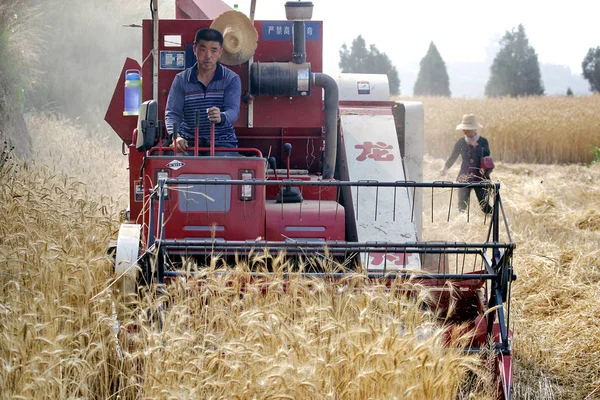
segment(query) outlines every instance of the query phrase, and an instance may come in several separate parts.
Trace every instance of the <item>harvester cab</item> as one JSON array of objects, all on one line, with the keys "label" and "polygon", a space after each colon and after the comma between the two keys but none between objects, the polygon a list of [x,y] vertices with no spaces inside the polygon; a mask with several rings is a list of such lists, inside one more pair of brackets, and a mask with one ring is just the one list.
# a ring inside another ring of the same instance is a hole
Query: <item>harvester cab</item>
[{"label": "harvester cab", "polygon": [[[121,228],[117,242],[115,267],[123,292],[131,291],[155,281],[161,284],[191,272],[182,270],[182,259],[194,259],[198,265],[208,265],[214,256],[229,262],[260,251],[284,252],[304,274],[336,280],[351,272],[359,272],[372,279],[416,279],[438,291],[440,298],[457,295],[447,291],[449,281],[461,294],[456,321],[470,323],[474,331],[484,317],[487,327],[471,350],[483,349],[490,336],[496,342],[496,367],[504,396],[510,396],[511,376],[511,335],[504,307],[510,302],[510,285],[513,279],[511,241],[497,184],[483,182],[469,185],[489,188],[494,207],[482,241],[423,241],[423,192],[449,193],[451,204],[453,192],[468,184],[445,182],[423,183],[424,122],[423,107],[419,102],[391,102],[387,76],[367,74],[327,74],[323,72],[323,50],[324,22],[311,20],[313,3],[305,1],[286,2],[286,20],[255,21],[219,2],[176,1],[176,20],[159,20],[156,9],[151,20],[143,20],[142,53],[146,63],[127,58],[105,118],[122,140],[129,163],[129,220]],[[221,31],[224,37],[222,62],[241,78],[242,96],[238,119],[234,124],[238,148],[216,148],[213,132],[197,132],[193,149],[181,154],[167,145],[179,131],[175,126],[169,138],[164,122],[167,97],[176,74],[194,66],[196,61],[192,46],[197,29],[212,27]],[[123,90],[126,70],[141,70],[141,105],[137,117],[124,112]],[[340,268],[322,270],[323,261],[310,264],[307,258],[316,258]],[[210,137],[209,146],[202,147],[198,136]]]}]

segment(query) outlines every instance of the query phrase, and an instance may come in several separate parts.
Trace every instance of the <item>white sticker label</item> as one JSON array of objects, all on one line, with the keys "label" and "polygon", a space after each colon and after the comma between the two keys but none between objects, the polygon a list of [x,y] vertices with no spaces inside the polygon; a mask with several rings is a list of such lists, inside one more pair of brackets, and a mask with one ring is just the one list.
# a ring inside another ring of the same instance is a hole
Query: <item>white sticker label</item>
[{"label": "white sticker label", "polygon": [[160,51],[160,69],[183,70],[185,69],[185,51]]},{"label": "white sticker label", "polygon": [[358,92],[358,94],[370,94],[370,84],[371,83],[362,81],[363,82],[358,81],[360,82],[357,82]]},{"label": "white sticker label", "polygon": [[144,194],[143,190],[143,186],[140,180],[136,180],[138,181],[135,181],[135,190],[134,201],[137,202],[143,202],[143,194]]},{"label": "white sticker label", "polygon": [[184,166],[185,164],[182,162],[178,160],[174,160],[165,165],[169,168],[173,170],[177,170]]}]

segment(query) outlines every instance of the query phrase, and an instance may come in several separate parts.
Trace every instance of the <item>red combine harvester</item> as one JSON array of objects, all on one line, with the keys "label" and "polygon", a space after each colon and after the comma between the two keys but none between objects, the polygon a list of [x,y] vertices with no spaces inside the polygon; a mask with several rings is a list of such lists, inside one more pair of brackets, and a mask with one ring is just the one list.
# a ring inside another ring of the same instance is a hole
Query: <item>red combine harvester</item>
[{"label": "red combine harvester", "polygon": [[[292,260],[307,259],[342,262],[349,274],[359,272],[374,280],[417,279],[441,297],[439,304],[450,304],[450,296],[458,296],[453,322],[469,325],[476,338],[470,352],[487,352],[491,340],[495,353],[495,369],[499,382],[499,398],[510,398],[512,383],[512,334],[509,328],[510,290],[513,279],[512,255],[514,249],[500,197],[500,184],[480,183],[422,182],[423,138],[423,108],[420,103],[391,101],[386,75],[348,74],[327,75],[322,72],[324,24],[311,20],[312,2],[286,2],[287,21],[247,21],[256,30],[249,33],[239,26],[223,26],[220,14],[239,13],[218,2],[176,1],[176,20],[159,20],[155,1],[152,20],[143,20],[143,64],[127,59],[105,118],[122,140],[129,162],[130,196],[128,223],[122,224],[116,245],[116,269],[122,291],[133,292],[150,282],[163,283],[183,274],[181,259],[193,258],[202,266],[215,255],[230,261],[261,250],[284,251]],[[175,154],[165,145],[167,135],[163,125],[167,97],[175,75],[196,62],[192,46],[197,29],[219,26],[225,37],[224,51],[233,46],[230,34],[245,33],[233,39],[254,41],[256,48],[250,58],[240,58],[226,65],[240,76],[243,89],[239,120],[234,124],[239,148],[214,148],[214,136],[207,148],[196,147],[188,154]],[[469,185],[489,188],[494,210],[485,225],[481,243],[422,241],[422,199],[424,191],[440,193],[450,194],[449,208],[454,190]],[[126,70],[141,70],[143,101],[138,116],[124,115],[124,92]],[[330,279],[342,278],[346,272],[323,271],[317,262],[303,270],[303,274]],[[222,151],[238,152],[240,156],[220,156]],[[448,290],[449,281],[455,290]]]}]

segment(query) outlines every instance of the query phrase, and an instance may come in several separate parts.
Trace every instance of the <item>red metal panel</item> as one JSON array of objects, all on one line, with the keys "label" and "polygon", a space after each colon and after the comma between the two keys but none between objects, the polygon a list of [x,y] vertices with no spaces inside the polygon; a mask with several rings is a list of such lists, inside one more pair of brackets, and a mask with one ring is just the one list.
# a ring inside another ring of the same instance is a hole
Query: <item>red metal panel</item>
[{"label": "red metal panel", "polygon": [[267,201],[266,208],[266,239],[272,241],[284,241],[288,238],[293,239],[306,239],[339,240],[345,240],[345,208],[334,201],[326,201],[306,200],[301,203],[275,203],[275,201]]},{"label": "red metal panel", "polygon": [[206,19],[213,20],[221,14],[233,9],[221,0],[175,0],[176,10],[176,19]]},{"label": "red metal panel", "polygon": [[[322,127],[324,119],[324,114],[322,110],[322,102],[323,90],[318,87],[311,87],[311,96],[301,97],[291,97],[258,96],[254,102],[254,127]],[[255,24],[259,37],[258,47],[254,55],[254,61],[263,62],[287,62],[292,60],[293,45],[292,41],[263,40],[263,21],[256,21]],[[322,72],[322,34],[320,40],[316,41],[310,40],[306,41],[307,62],[311,63],[311,72]],[[319,22],[319,30],[323,33],[322,22]]]},{"label": "red metal panel", "polygon": [[[214,237],[230,240],[251,240],[265,236],[265,188],[258,186],[254,186],[254,199],[250,201],[243,201],[239,199],[239,192],[240,186],[231,186],[230,207],[228,211],[183,211],[179,208],[180,198],[190,188],[180,187],[172,187],[169,193],[169,198],[165,203],[165,234],[167,238],[211,238],[211,230],[193,230],[194,227],[208,227],[213,225],[219,228]],[[155,184],[155,173],[158,169],[169,170],[169,178],[177,178],[182,175],[197,174],[211,174],[228,175],[233,179],[239,179],[239,170],[253,170],[256,179],[265,179],[266,172],[264,159],[258,158],[225,157],[221,158],[205,157],[168,157],[148,157],[145,168],[144,187],[148,188]],[[167,164],[175,159],[186,164],[176,170],[168,168]]]},{"label": "red metal panel", "polygon": [[[248,105],[241,101],[240,115],[235,125],[237,135],[240,141],[240,146],[259,148],[265,155],[269,154],[283,159],[283,143],[290,142],[294,147],[291,159],[292,168],[310,169],[312,173],[321,169],[322,135],[322,128],[324,121],[324,115],[322,103],[322,89],[314,86],[310,96],[302,97],[287,97],[259,96],[254,99],[253,128],[248,128]],[[159,51],[184,51],[186,44],[192,44],[197,29],[209,27],[212,21],[208,20],[160,20],[160,30]],[[254,61],[267,62],[279,61],[286,62],[291,60],[293,46],[292,41],[262,40],[262,21],[256,21],[255,26],[259,34],[258,48],[254,56]],[[164,120],[164,110],[171,85],[175,75],[181,71],[161,69],[158,73],[159,83],[159,119]],[[306,41],[307,61],[311,63],[313,72],[322,71],[322,34],[320,41]],[[152,64],[150,56],[142,67],[144,101],[152,98]],[[152,20],[143,20],[143,53],[145,60],[152,50]],[[242,94],[249,91],[249,63],[236,66],[228,66],[240,76],[242,83]],[[181,35],[181,47],[164,47],[164,35]],[[319,22],[321,31],[323,24]]]},{"label": "red metal panel", "polygon": [[[310,96],[292,97],[259,96],[254,99],[254,128],[314,128],[321,129],[324,119],[324,114],[322,108],[322,98],[323,92],[321,88],[313,87]],[[212,21],[208,20],[160,20],[160,30],[159,51],[166,50],[185,50],[185,45],[193,43],[195,34],[198,29],[209,27]],[[263,21],[255,21],[255,26],[259,34],[259,42],[254,57],[254,61],[267,62],[286,62],[291,61],[293,46],[291,41],[261,41]],[[164,120],[164,109],[170,88],[175,75],[181,71],[160,69],[158,74],[159,84],[159,118]],[[318,41],[306,41],[307,61],[311,63],[312,72],[322,72],[322,38]],[[152,62],[145,62],[142,68],[144,101],[152,98]],[[143,20],[143,52],[144,58],[152,52],[152,20]],[[238,66],[227,66],[240,75],[242,83],[242,93],[246,93],[249,89],[249,79],[248,62]],[[248,114],[248,106],[242,101],[240,111],[240,117],[234,126],[247,129]],[[164,47],[164,35],[181,35],[182,47]]]},{"label": "red metal panel", "polygon": [[[143,218],[141,215],[144,202],[148,198],[145,195],[141,201],[136,201],[136,183],[138,180],[141,184],[140,172],[143,161],[143,153],[136,150],[135,144],[130,144],[129,149],[129,183],[130,191],[129,196],[130,216],[130,220],[136,223],[143,223]],[[148,186],[145,186],[147,193]]]},{"label": "red metal panel", "polygon": [[[325,186],[321,187],[315,186],[298,187],[300,188],[303,199],[308,200],[324,200],[337,201],[338,197],[338,188],[333,186]],[[274,200],[283,186],[266,186],[266,195],[268,200]],[[315,181],[319,178],[315,175],[294,175],[290,179],[305,181]],[[288,178],[284,175],[278,174],[279,180]],[[274,176],[270,176],[269,179],[275,181]]]},{"label": "red metal panel", "polygon": [[127,58],[120,74],[110,103],[105,116],[105,120],[126,144],[131,143],[134,129],[136,128],[138,119],[137,116],[123,116],[124,104],[124,95],[125,71],[129,69],[136,69],[141,70],[139,63],[131,58]]},{"label": "red metal panel", "polygon": [[[293,144],[291,163],[292,168],[308,169],[312,172],[320,170],[321,157],[323,141],[322,128],[324,117],[322,102],[322,88],[313,87],[310,96],[289,98],[285,97],[261,96],[254,99],[254,128],[248,128],[248,105],[241,103],[240,116],[235,126],[241,147],[257,147],[266,155],[272,155],[278,158],[279,167],[283,167],[283,144],[289,142]],[[196,30],[210,26],[212,20],[160,20],[159,51],[185,51],[185,44],[192,44]],[[127,144],[131,144],[133,131],[137,123],[137,116],[122,116],[123,104],[124,70],[132,68],[140,68],[136,60],[128,59],[119,78],[111,103],[107,111],[106,120]],[[262,21],[255,21],[255,26],[259,34],[259,41],[254,60],[262,62],[286,62],[292,59],[293,41],[262,40]],[[152,20],[143,20],[142,56],[145,61],[141,67],[143,80],[143,101],[151,100],[152,96]],[[136,220],[142,210],[142,203],[135,201],[135,180],[139,178],[143,155],[132,148],[129,156],[130,170],[130,203],[131,219]],[[160,69],[158,73],[159,83],[158,99],[159,107],[159,119],[164,121],[164,110],[172,81],[179,70]],[[307,61],[311,63],[313,73],[322,71],[322,33],[319,41],[306,41]],[[249,87],[249,63],[229,67],[241,77],[243,94],[247,92]],[[165,47],[164,35],[181,35],[181,47]],[[333,190],[324,190],[322,199],[334,200]],[[318,199],[318,194],[305,193],[307,199]],[[149,165],[145,165],[146,178],[153,173]],[[187,0],[190,7],[193,0]],[[319,22],[321,33],[323,24]],[[147,190],[149,182],[145,182]]]}]

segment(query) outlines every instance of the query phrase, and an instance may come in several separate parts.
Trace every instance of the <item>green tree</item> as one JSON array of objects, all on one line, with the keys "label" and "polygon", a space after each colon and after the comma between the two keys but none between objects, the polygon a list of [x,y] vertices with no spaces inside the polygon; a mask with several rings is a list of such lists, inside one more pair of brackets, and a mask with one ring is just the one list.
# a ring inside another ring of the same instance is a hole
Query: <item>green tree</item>
[{"label": "green tree", "polygon": [[566,93],[567,96],[573,96],[573,92],[571,88],[569,86]]},{"label": "green tree", "polygon": [[600,47],[590,48],[587,54],[582,63],[583,77],[589,82],[590,86],[590,91],[595,92],[600,92]]},{"label": "green tree", "polygon": [[413,91],[415,96],[445,96],[449,97],[451,94],[449,86],[449,79],[445,63],[433,42],[431,42],[428,50],[425,56],[420,63],[420,68],[417,79],[415,83]]},{"label": "green tree", "polygon": [[490,77],[485,88],[485,95],[490,97],[505,96],[509,96],[513,97],[531,95],[543,95],[544,91],[537,54],[534,49],[529,43],[524,27],[520,24],[517,29],[506,33],[500,41],[501,48],[497,54],[490,68]]},{"label": "green tree", "polygon": [[400,80],[396,68],[392,65],[391,61],[387,55],[379,51],[376,46],[372,44],[368,51],[364,40],[360,34],[352,43],[350,51],[344,43],[339,52],[340,57],[339,66],[343,73],[360,73],[387,74],[389,85],[391,95],[400,95]]}]

